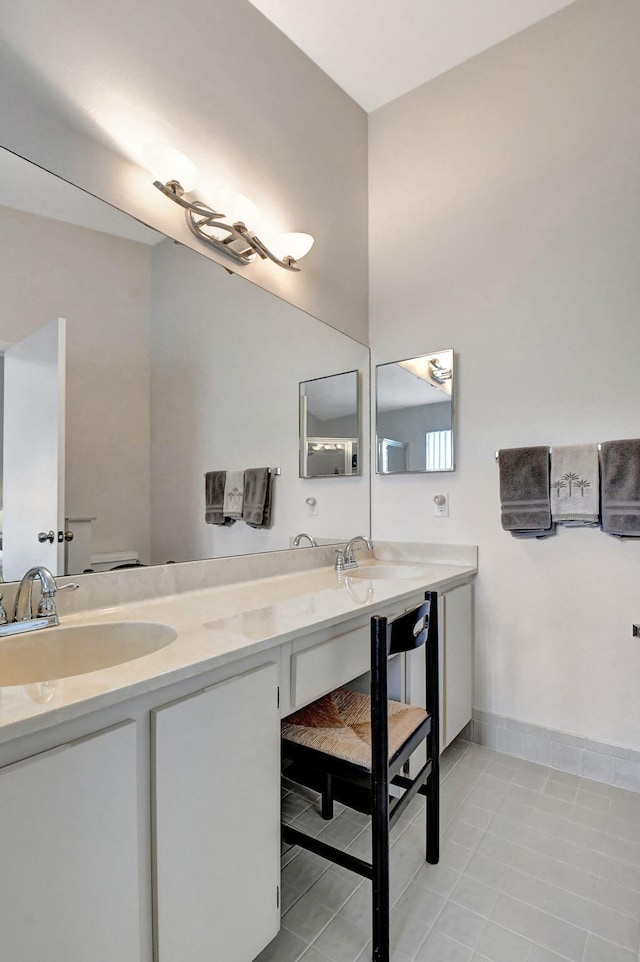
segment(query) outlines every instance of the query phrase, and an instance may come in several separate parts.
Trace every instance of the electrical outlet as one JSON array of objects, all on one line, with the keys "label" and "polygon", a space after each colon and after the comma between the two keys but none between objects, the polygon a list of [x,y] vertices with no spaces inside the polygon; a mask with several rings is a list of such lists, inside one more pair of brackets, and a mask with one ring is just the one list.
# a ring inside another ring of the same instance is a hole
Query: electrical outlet
[{"label": "electrical outlet", "polygon": [[434,507],[434,517],[449,517],[449,502],[447,493],[441,493],[435,495],[433,499]]},{"label": "electrical outlet", "polygon": [[309,517],[314,517],[319,515],[319,499],[314,496],[310,496],[305,499],[306,509],[306,515]]}]

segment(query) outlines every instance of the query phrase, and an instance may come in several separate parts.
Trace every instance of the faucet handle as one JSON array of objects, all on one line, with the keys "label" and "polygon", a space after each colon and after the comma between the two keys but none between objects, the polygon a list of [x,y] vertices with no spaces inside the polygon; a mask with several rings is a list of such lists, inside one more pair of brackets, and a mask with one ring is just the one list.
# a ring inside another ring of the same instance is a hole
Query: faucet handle
[{"label": "faucet handle", "polygon": [[6,610],[2,603],[3,594],[0,594],[0,625],[8,624],[8,618]]},{"label": "faucet handle", "polygon": [[48,589],[43,587],[41,600],[38,606],[37,617],[46,617],[57,614],[55,604],[55,596],[59,591],[66,590],[74,590],[80,587],[78,583],[68,583],[64,585],[52,587]]},{"label": "faucet handle", "polygon": [[335,570],[340,571],[344,567],[345,561],[345,554],[343,548],[338,548],[333,550],[336,555]]},{"label": "faucet handle", "polygon": [[58,586],[54,583],[50,587],[42,586],[42,591],[41,591],[43,598],[52,598],[59,592],[65,590],[76,590],[81,586],[77,583],[73,583],[73,582]]},{"label": "faucet handle", "polygon": [[44,592],[38,605],[37,614],[38,618],[51,616],[56,614],[56,610],[54,598],[52,592]]}]

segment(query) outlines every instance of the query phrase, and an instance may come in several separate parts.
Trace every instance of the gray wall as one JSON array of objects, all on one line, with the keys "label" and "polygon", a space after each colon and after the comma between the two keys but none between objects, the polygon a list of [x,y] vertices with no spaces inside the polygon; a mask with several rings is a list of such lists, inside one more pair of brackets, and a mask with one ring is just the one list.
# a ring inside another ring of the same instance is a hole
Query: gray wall
[{"label": "gray wall", "polygon": [[[149,172],[141,167],[141,145],[158,141],[184,151],[198,166],[200,199],[207,200],[207,191],[222,187],[241,191],[255,201],[272,231],[306,230],[315,236],[315,247],[303,263],[304,271],[297,275],[260,261],[239,271],[252,281],[366,343],[367,337],[367,118],[365,112],[246,0],[189,0],[178,9],[171,0],[112,0],[107,4],[87,4],[78,0],[50,0],[46,3],[11,4],[11,15],[3,18],[0,45],[0,144],[85,188],[191,247],[204,250],[187,228],[181,212],[153,188]],[[230,267],[233,263],[211,251],[208,255]]]},{"label": "gray wall", "polygon": [[451,429],[451,403],[447,403],[423,405],[383,412],[377,416],[377,437],[407,442],[407,471],[424,471],[426,460],[426,432]]},{"label": "gray wall", "polygon": [[[335,478],[299,479],[299,382],[328,376],[331,371],[360,369],[364,391],[368,391],[368,348],[260,289],[211,266],[207,260],[167,241],[155,246],[152,259],[151,342],[152,364],[151,397],[152,431],[151,456],[152,489],[151,504],[152,558],[157,561],[194,559],[287,548],[297,532],[305,531],[317,538],[333,538],[368,527],[369,497],[369,472],[336,483]],[[281,467],[281,476],[274,479],[273,528],[256,530],[241,522],[227,528],[204,523],[204,474],[212,470],[236,470],[264,465]],[[314,496],[320,505],[317,515],[309,516],[306,498]],[[367,466],[368,442],[363,443],[362,466]]]},{"label": "gray wall", "polygon": [[308,413],[308,429],[307,433],[309,437],[320,437],[353,438],[358,436],[358,420],[357,415],[347,415],[337,418],[322,420]]},{"label": "gray wall", "polygon": [[[582,0],[370,115],[371,327],[374,364],[414,355],[428,346],[452,345],[457,353],[458,471],[447,476],[373,477],[373,538],[478,543],[480,564],[476,595],[475,698],[479,709],[639,749],[638,704],[640,685],[640,647],[630,632],[640,613],[640,542],[621,542],[594,530],[563,529],[549,541],[518,542],[500,528],[496,448],[534,444],[559,445],[637,436],[640,432],[640,323],[640,200],[638,159],[640,155],[640,4],[635,0]],[[407,243],[388,244],[388,210],[397,222],[412,224]],[[435,519],[428,505],[445,484],[450,498],[450,517]]]},{"label": "gray wall", "polygon": [[148,562],[149,536],[149,328],[151,251],[147,245],[0,206],[0,341],[14,343],[60,315],[67,319],[65,508],[67,517],[96,517],[92,530],[94,553],[134,549]]}]

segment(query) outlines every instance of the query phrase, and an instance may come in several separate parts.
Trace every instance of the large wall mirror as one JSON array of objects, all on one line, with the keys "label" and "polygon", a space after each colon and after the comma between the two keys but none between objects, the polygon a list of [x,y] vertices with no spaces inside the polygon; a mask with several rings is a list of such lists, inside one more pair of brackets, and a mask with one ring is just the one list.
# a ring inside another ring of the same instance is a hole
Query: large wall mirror
[{"label": "large wall mirror", "polygon": [[382,474],[454,471],[454,350],[445,350],[396,362],[379,365],[376,369],[376,470]]},{"label": "large wall mirror", "polygon": [[[13,520],[15,502],[5,500],[3,526],[4,580],[16,580],[30,564],[48,564],[56,574],[112,568],[120,564],[177,562],[289,548],[296,533],[308,530],[315,538],[339,540],[369,529],[369,479],[364,473],[344,488],[327,478],[313,479],[314,492],[323,509],[316,517],[308,518],[309,483],[299,479],[299,383],[327,377],[338,370],[358,372],[366,398],[370,355],[366,347],[275,296],[9,152],[0,150],[0,343],[11,384],[25,390],[26,355],[40,332],[61,364],[51,396],[40,393],[48,380],[36,348],[36,378],[20,403],[24,422],[17,428],[5,420],[5,433],[21,442],[4,458],[3,478],[17,477],[23,491],[20,536]],[[270,529],[255,529],[241,522],[227,528],[205,523],[205,472],[263,466],[281,469],[274,481],[273,523]],[[58,544],[58,532],[74,531],[74,541]],[[54,545],[37,540],[53,531]],[[26,551],[8,556],[23,541]]]},{"label": "large wall mirror", "polygon": [[360,473],[360,463],[359,452],[362,445],[360,423],[359,371],[352,371],[300,383],[300,476],[304,478],[352,476]]}]

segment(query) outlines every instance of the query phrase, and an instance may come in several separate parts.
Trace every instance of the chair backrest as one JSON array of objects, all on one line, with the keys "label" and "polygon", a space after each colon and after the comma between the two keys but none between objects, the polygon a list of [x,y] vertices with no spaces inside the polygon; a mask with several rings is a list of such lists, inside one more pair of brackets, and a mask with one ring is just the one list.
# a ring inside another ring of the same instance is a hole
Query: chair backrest
[{"label": "chair backrest", "polygon": [[412,609],[387,621],[387,647],[389,656],[419,648],[427,641],[431,616],[431,609],[432,601],[428,599]]},{"label": "chair backrest", "polygon": [[425,601],[410,610],[390,619],[383,616],[373,616],[371,620],[371,679],[372,725],[375,739],[386,743],[387,712],[383,709],[388,699],[387,667],[389,656],[425,647],[425,708],[432,718],[432,728],[435,744],[438,745],[439,693],[438,640],[438,601],[436,592],[426,592]]}]

